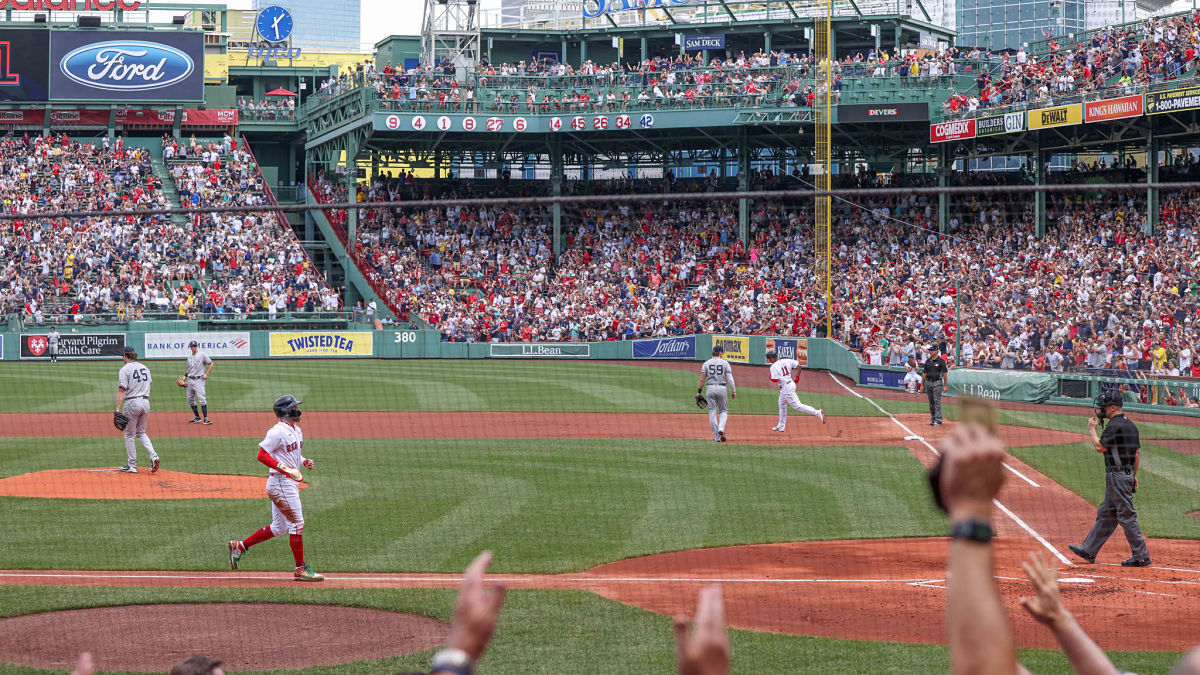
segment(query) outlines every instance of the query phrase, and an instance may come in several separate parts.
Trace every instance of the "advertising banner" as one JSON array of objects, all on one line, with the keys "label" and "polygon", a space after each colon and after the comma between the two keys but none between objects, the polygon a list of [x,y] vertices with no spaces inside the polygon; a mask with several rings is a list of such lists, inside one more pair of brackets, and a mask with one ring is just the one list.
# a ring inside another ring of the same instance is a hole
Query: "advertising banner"
[{"label": "advertising banner", "polygon": [[745,363],[749,363],[749,337],[731,336],[717,335],[713,337],[713,347],[720,345],[724,348],[723,358],[730,362]]},{"label": "advertising banner", "polygon": [[930,124],[930,142],[934,143],[974,138],[976,134],[976,119],[968,119],[934,124]]},{"label": "advertising banner", "polygon": [[1200,86],[1161,92],[1150,92],[1145,95],[1145,113],[1149,115],[1189,110],[1200,109]]},{"label": "advertising banner", "polygon": [[308,331],[306,332],[271,332],[270,337],[269,355],[273,357],[314,357],[373,356],[373,333],[368,331],[358,332],[330,331]]},{"label": "advertising banner", "polygon": [[947,393],[954,395],[967,395],[997,401],[1020,401],[1034,403],[1044,402],[1056,393],[1057,381],[1054,375],[1042,372],[983,369],[954,369],[948,377]]},{"label": "advertising banner", "polygon": [[198,342],[199,350],[212,357],[251,357],[250,332],[198,332],[194,333],[146,333],[143,358],[185,358],[190,355],[189,343],[194,340]]},{"label": "advertising banner", "polygon": [[1061,106],[1032,110],[1028,112],[1028,128],[1032,130],[1037,129],[1076,125],[1082,123],[1082,104],[1070,104]]},{"label": "advertising banner", "polygon": [[1143,98],[1141,94],[1085,103],[1085,118],[1087,122],[1095,122],[1120,119],[1140,116],[1144,113]]},{"label": "advertising banner", "polygon": [[927,121],[929,117],[928,103],[920,103],[872,104],[846,104],[837,106],[838,122],[884,122],[897,121],[901,122],[916,121]]},{"label": "advertising banner", "polygon": [[586,343],[490,343],[489,357],[494,358],[586,358],[590,357],[590,345]]},{"label": "advertising banner", "polygon": [[0,34],[0,101],[46,101],[49,97],[48,77],[50,57],[47,42],[48,31],[43,29],[11,29],[6,27]]},{"label": "advertising banner", "polygon": [[802,368],[808,366],[808,356],[807,339],[785,338],[766,338],[765,342],[764,351],[775,350],[779,359],[795,359]]},{"label": "advertising banner", "polygon": [[865,366],[860,366],[859,373],[859,384],[864,385],[902,389],[904,388],[903,379],[906,374],[903,370],[898,371],[882,369],[875,369],[875,367]]},{"label": "advertising banner", "polygon": [[107,127],[110,115],[108,110],[49,110],[50,125],[59,127],[66,126]]},{"label": "advertising banner", "polygon": [[1026,127],[1026,114],[1021,112],[979,117],[976,121],[976,137],[984,137],[1024,131]]},{"label": "advertising banner", "polygon": [[633,359],[696,359],[696,349],[695,336],[682,336],[669,338],[655,339],[635,340],[633,344]]},{"label": "advertising banner", "polygon": [[0,124],[42,125],[44,121],[44,111],[40,110],[34,110],[23,109],[19,110],[0,110]]},{"label": "advertising banner", "polygon": [[[89,334],[67,333],[60,332],[58,358],[65,359],[121,358],[123,350],[126,345],[126,337],[124,333],[107,333]],[[20,344],[20,359],[49,359],[47,333],[22,334]]]},{"label": "advertising banner", "polygon": [[54,31],[50,38],[50,98],[56,100],[109,100],[198,101],[203,100],[203,34],[195,32],[138,31],[104,32],[76,31]]},{"label": "advertising banner", "polygon": [[714,34],[709,35],[686,36],[684,39],[684,49],[689,51],[708,50],[706,49],[725,50],[725,34]]}]

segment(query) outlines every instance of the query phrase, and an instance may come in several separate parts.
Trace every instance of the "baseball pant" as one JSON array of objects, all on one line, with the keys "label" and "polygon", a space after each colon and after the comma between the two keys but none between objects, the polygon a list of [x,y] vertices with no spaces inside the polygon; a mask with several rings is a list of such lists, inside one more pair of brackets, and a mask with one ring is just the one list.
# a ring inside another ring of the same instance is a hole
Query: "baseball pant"
[{"label": "baseball pant", "polygon": [[785,428],[787,419],[789,405],[796,410],[815,416],[818,414],[817,409],[802,403],[796,394],[795,385],[785,386],[780,388],[780,392],[778,400],[779,416],[778,427]]},{"label": "baseball pant", "polygon": [[1144,560],[1149,558],[1148,549],[1137,519],[1137,513],[1132,501],[1134,485],[1134,475],[1122,471],[1106,473],[1105,497],[1097,511],[1097,518],[1082,547],[1090,556],[1095,556],[1114,531],[1118,523],[1122,526],[1134,558]]},{"label": "baseball pant", "polygon": [[207,405],[206,394],[206,381],[202,378],[193,378],[189,376],[187,390],[187,401],[190,406],[203,405]]},{"label": "baseball pant", "polygon": [[273,536],[281,536],[285,531],[290,534],[303,535],[304,522],[299,494],[299,486],[297,482],[285,476],[278,474],[272,474],[267,481],[267,495],[272,504],[272,521],[270,527]]},{"label": "baseball pant", "polygon": [[941,400],[944,386],[943,381],[938,381],[928,380],[926,386],[926,391],[928,399],[931,418],[931,422],[941,423],[943,420]]},{"label": "baseball pant", "polygon": [[58,359],[58,347],[51,347],[49,350],[50,363],[56,363]]},{"label": "baseball pant", "polygon": [[125,400],[123,412],[129,420],[124,432],[124,437],[127,454],[127,465],[137,467],[137,456],[135,442],[140,442],[148,453],[151,461],[158,458],[151,441],[146,433],[149,411],[149,404],[147,399]]},{"label": "baseball pant", "polygon": [[728,396],[726,387],[714,385],[707,388],[706,396],[710,425],[714,440],[719,440],[719,433],[724,431],[728,414]]}]

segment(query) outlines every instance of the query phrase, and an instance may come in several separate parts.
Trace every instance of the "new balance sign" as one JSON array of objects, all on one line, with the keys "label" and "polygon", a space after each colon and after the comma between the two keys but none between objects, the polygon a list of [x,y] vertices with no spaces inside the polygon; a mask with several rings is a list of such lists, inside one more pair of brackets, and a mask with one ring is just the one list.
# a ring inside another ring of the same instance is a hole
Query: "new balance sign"
[{"label": "new balance sign", "polygon": [[934,124],[930,126],[930,142],[934,143],[966,139],[974,138],[976,134],[976,123],[974,119],[963,120]]}]

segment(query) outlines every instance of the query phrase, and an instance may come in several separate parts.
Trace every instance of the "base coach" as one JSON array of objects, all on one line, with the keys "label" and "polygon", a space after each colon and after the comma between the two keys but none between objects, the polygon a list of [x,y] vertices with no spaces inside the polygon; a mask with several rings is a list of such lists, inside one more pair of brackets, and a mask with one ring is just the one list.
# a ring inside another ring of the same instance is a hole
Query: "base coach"
[{"label": "base coach", "polygon": [[[1133,556],[1123,561],[1122,565],[1128,567],[1145,567],[1151,564],[1145,540],[1139,525],[1132,499],[1138,485],[1137,476],[1139,465],[1140,438],[1138,428],[1124,415],[1120,393],[1113,391],[1102,394],[1095,399],[1096,415],[1088,420],[1088,428],[1096,450],[1104,455],[1106,475],[1104,500],[1098,508],[1096,521],[1082,546],[1069,545],[1071,551],[1088,562],[1094,563],[1097,554],[1119,524],[1123,528]],[[1099,437],[1096,432],[1098,421],[1109,420]]]}]

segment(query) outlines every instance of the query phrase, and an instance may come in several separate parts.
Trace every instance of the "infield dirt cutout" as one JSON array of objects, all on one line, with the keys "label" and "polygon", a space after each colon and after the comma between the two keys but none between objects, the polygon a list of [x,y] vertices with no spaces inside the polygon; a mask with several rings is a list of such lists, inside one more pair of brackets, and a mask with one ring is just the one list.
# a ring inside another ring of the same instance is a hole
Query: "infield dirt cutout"
[{"label": "infield dirt cutout", "polygon": [[[142,467],[137,474],[128,474],[112,469],[66,469],[41,471],[0,479],[0,496],[19,497],[92,499],[197,499],[208,498],[249,499],[265,497],[265,476],[255,476],[183,473],[162,469],[152,474],[148,468]],[[300,488],[305,489],[308,485],[301,483]]]}]

